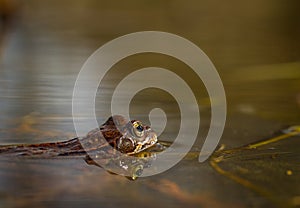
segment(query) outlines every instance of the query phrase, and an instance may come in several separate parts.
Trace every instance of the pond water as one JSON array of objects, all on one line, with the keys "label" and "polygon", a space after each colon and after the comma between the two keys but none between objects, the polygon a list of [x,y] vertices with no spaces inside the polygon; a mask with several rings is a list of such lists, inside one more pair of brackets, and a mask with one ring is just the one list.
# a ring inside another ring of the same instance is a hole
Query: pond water
[{"label": "pond water", "polygon": [[[227,148],[240,146],[273,136],[274,132],[293,124],[300,124],[300,26],[299,2],[293,1],[288,4],[284,1],[253,1],[246,3],[235,1],[231,4],[214,1],[207,2],[201,1],[169,1],[157,2],[130,0],[125,2],[111,1],[80,0],[50,1],[27,0],[17,3],[14,19],[9,30],[4,32],[1,49],[0,88],[0,144],[35,143],[65,140],[76,136],[72,116],[72,98],[75,81],[82,66],[88,57],[99,47],[108,41],[131,32],[150,30],[170,32],[186,38],[198,45],[210,58],[216,67],[223,82],[226,94],[228,111],[226,125],[220,144],[225,144]],[[270,200],[217,173],[207,162],[199,163],[195,152],[169,170],[161,174],[132,181],[120,176],[111,174],[100,168],[88,165],[80,158],[38,159],[0,158],[0,207],[7,207],[139,207],[259,207],[274,206]],[[186,65],[171,57],[157,54],[139,54],[127,58],[116,64],[104,78],[100,85],[95,107],[98,120],[101,124],[110,114],[110,99],[115,87],[127,74],[142,67],[157,66],[170,69],[186,80],[195,94],[200,107],[201,122],[200,129],[194,149],[198,149],[202,144],[210,125],[210,105],[206,89]],[[159,107],[163,109],[169,118],[165,131],[159,139],[173,141],[177,134],[180,123],[179,109],[172,96],[158,89],[150,89],[139,92],[131,103],[131,117],[149,123],[148,114],[152,108]],[[300,193],[291,192],[290,196],[283,199],[283,204],[299,205]],[[283,186],[287,192],[300,184],[295,180],[288,186]],[[288,144],[289,151],[299,153],[299,146]],[[286,179],[274,177],[274,184],[284,184]]]}]

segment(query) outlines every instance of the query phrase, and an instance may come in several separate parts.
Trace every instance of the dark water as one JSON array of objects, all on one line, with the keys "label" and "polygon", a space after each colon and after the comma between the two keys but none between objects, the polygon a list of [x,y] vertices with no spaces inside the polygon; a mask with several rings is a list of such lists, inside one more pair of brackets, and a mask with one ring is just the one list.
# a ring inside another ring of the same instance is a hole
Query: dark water
[{"label": "dark water", "polygon": [[[3,35],[0,77],[0,140],[1,144],[40,142],[62,140],[76,136],[72,120],[72,96],[75,80],[85,60],[99,47],[108,41],[131,32],[150,30],[158,30],[177,34],[190,40],[199,46],[210,58],[215,65],[223,81],[227,98],[228,112],[226,126],[221,142],[228,147],[235,147],[268,137],[278,130],[289,125],[300,123],[300,17],[298,11],[299,5],[298,1],[256,1],[246,2],[234,1],[230,3],[195,1],[166,1],[162,2],[140,1],[127,1],[122,3],[115,1],[41,1],[29,0],[19,2],[9,31],[4,30]],[[182,161],[167,172],[154,176],[131,181],[121,176],[111,175],[102,169],[88,165],[81,159],[59,159],[27,160],[8,158],[0,158],[0,207],[118,207],[142,206],[147,207],[255,207],[272,206],[269,200],[219,174],[207,162],[199,164],[196,156]],[[100,123],[110,115],[109,107],[111,94],[119,80],[134,69],[153,65],[172,69],[187,81],[195,92],[200,105],[201,121],[200,131],[196,146],[202,143],[209,126],[210,110],[206,91],[199,80],[195,81],[187,66],[169,57],[151,54],[133,56],[116,64],[102,82],[101,87],[107,96],[96,100],[96,112]],[[150,108],[160,106],[171,118],[164,135],[164,139],[171,140],[178,132],[179,121],[178,108],[172,97],[160,91],[152,90],[141,92],[133,103],[132,115],[148,123],[147,116]],[[291,192],[290,199],[297,205],[300,193]],[[274,178],[274,183],[285,184],[284,180]],[[290,145],[291,151],[297,152],[297,146]],[[293,184],[285,190],[294,188]]]}]

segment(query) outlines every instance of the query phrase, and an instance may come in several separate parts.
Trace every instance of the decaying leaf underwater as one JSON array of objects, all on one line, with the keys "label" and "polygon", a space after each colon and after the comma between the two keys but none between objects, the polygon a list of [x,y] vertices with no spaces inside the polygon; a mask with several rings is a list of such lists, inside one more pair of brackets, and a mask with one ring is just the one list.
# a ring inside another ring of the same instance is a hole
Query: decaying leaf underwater
[{"label": "decaying leaf underwater", "polygon": [[273,202],[276,206],[283,207],[291,207],[300,206],[300,126],[292,126],[282,131],[277,135],[271,138],[247,145],[238,148],[226,149],[223,144],[211,157],[210,162],[211,166],[219,173],[244,186],[266,197]]}]

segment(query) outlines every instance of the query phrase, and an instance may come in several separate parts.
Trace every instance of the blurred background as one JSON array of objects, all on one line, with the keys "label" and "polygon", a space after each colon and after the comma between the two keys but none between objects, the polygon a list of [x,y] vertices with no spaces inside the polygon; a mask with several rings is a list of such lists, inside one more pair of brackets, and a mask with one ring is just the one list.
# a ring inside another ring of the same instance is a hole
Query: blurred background
[{"label": "blurred background", "polygon": [[[108,41],[126,34],[139,31],[152,30],[163,31],[179,35],[198,45],[208,56],[214,64],[219,73],[224,85],[227,98],[228,112],[226,127],[221,142],[230,147],[246,144],[269,136],[274,132],[288,125],[300,123],[300,3],[296,0],[232,1],[228,2],[191,0],[187,1],[173,0],[158,1],[142,0],[113,1],[91,0],[25,0],[0,0],[0,140],[1,144],[39,142],[61,140],[76,136],[72,120],[72,94],[76,77],[87,58],[97,49]],[[0,175],[0,204],[5,207],[46,206],[54,205],[58,207],[67,205],[96,207],[100,202],[104,207],[142,205],[147,207],[160,205],[165,207],[187,205],[194,207],[215,205],[220,207],[231,206],[265,206],[268,201],[219,176],[207,164],[191,163],[189,167],[179,166],[180,172],[175,169],[151,179],[142,179],[134,184],[116,176],[112,176],[98,169],[89,170],[82,161],[44,162],[15,163],[10,165],[9,161],[2,161]],[[185,65],[169,57],[150,54],[133,56],[117,64],[101,84],[108,97],[98,100],[96,107],[100,123],[109,116],[109,97],[119,80],[134,69],[153,65],[173,70],[186,79],[197,96],[201,109],[201,130],[199,136],[199,144],[209,128],[210,110],[206,92],[200,80],[193,81],[193,75]],[[178,109],[176,105],[169,105],[172,98],[162,93],[151,90],[143,93],[152,97],[139,95],[136,105],[140,105],[144,102],[160,105],[170,113],[174,121],[167,128],[166,135],[167,139],[178,132]],[[147,113],[138,108],[135,112],[137,117],[146,118]],[[178,190],[178,193],[166,193],[168,189]],[[156,181],[161,181],[161,187],[155,188]],[[126,194],[122,192],[122,187],[128,190]],[[91,178],[98,183],[91,184]],[[54,189],[51,184],[59,184]],[[206,177],[205,183],[200,179]],[[48,189],[40,187],[47,185]]]}]

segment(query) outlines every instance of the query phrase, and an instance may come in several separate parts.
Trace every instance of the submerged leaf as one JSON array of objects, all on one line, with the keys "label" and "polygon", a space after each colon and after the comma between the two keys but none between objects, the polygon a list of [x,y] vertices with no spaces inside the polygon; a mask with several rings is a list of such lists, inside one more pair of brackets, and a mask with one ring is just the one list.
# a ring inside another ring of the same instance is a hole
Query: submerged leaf
[{"label": "submerged leaf", "polygon": [[285,130],[279,135],[272,138],[238,148],[230,149],[221,149],[215,152],[210,159],[210,163],[215,170],[221,174],[262,195],[267,197],[277,205],[283,207],[300,206],[300,126],[294,126]]}]

